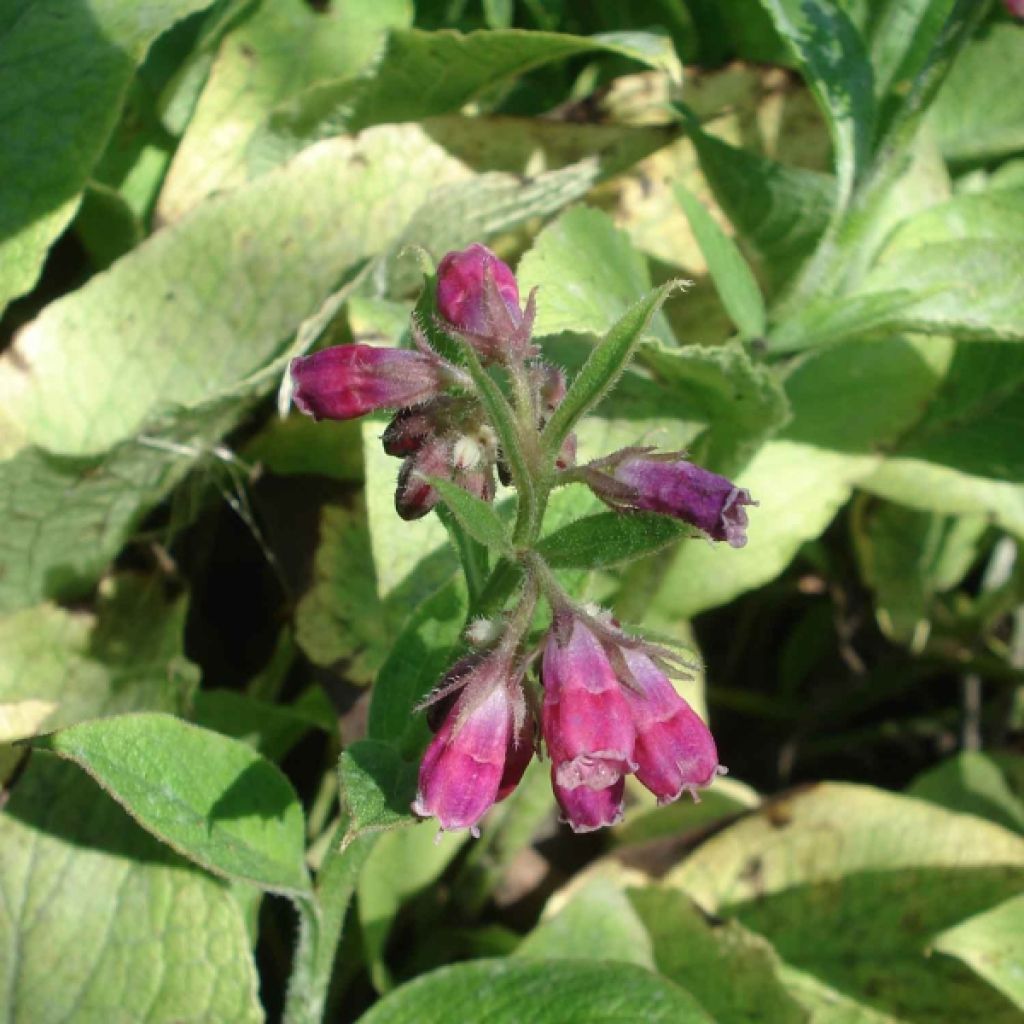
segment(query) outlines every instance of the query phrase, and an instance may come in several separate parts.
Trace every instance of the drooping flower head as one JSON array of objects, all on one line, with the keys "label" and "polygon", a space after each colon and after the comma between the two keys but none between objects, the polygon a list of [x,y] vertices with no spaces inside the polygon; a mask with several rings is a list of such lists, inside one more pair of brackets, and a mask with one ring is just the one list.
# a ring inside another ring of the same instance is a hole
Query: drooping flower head
[{"label": "drooping flower head", "polygon": [[545,645],[543,669],[544,701],[541,726],[551,760],[553,789],[567,822],[577,831],[588,831],[615,823],[621,818],[624,775],[633,774],[663,803],[673,802],[684,792],[695,794],[720,774],[716,746],[708,728],[676,690],[658,663],[678,660],[667,649],[626,636],[609,618],[563,612],[556,619]]},{"label": "drooping flower head", "polygon": [[[609,794],[622,778],[634,769],[635,732],[628,703],[601,642],[582,619],[563,613],[557,614],[545,644],[542,669],[544,696],[541,721],[543,734],[552,764],[553,786],[567,820],[575,829],[600,827],[618,816],[622,808],[609,802]],[[581,787],[595,792],[608,791],[602,799],[574,792]],[[600,807],[600,817],[610,819],[594,822]]]},{"label": "drooping flower head", "polygon": [[533,753],[533,723],[527,712],[521,676],[514,671],[509,656],[499,650],[483,654],[470,654],[455,664],[427,702],[440,704],[457,694],[445,711],[436,733],[424,754],[420,766],[418,792],[411,809],[419,816],[436,818],[443,830],[469,829],[475,833],[480,820],[495,802],[505,798],[517,786]]},{"label": "drooping flower head", "polygon": [[600,498],[619,511],[649,511],[673,517],[694,526],[714,541],[725,541],[734,548],[742,547],[747,543],[746,530],[748,519],[745,506],[756,505],[748,491],[722,476],[689,462],[678,453],[654,454],[650,448],[628,448],[590,464],[583,470],[587,483]]}]

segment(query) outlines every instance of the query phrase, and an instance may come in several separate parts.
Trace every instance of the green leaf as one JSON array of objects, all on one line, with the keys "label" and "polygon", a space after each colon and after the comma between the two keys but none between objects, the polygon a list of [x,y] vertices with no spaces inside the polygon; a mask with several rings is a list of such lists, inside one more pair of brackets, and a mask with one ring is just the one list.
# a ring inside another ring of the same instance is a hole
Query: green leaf
[{"label": "green leaf", "polygon": [[391,32],[385,52],[371,75],[321,82],[278,113],[276,128],[283,134],[310,139],[388,122],[413,121],[457,110],[489,88],[536,67],[580,55],[607,53],[624,57],[664,71],[678,79],[682,71],[668,38],[647,33],[623,33],[586,37],[516,29],[479,31],[464,34],[452,31],[432,32],[413,29]]},{"label": "green leaf", "polygon": [[427,477],[429,482],[437,491],[458,522],[476,541],[499,554],[507,555],[511,552],[510,544],[505,525],[494,510],[491,504],[472,494],[451,481],[434,477]]},{"label": "green leaf", "polygon": [[613,512],[603,512],[581,518],[546,535],[539,544],[538,550],[552,568],[588,569],[626,562],[661,549],[686,534],[687,527],[668,517],[651,513],[624,514]]},{"label": "green leaf", "polygon": [[436,970],[398,988],[359,1019],[359,1024],[447,1024],[454,1020],[485,1020],[492,1024],[521,1024],[526,1006],[531,1024],[611,1024],[642,1020],[649,1024],[709,1024],[710,1020],[688,993],[656,975],[633,964],[560,960],[537,962],[509,957],[502,960],[482,960]]},{"label": "green leaf", "polygon": [[[603,335],[624,315],[639,295],[650,291],[651,283],[645,259],[605,212],[585,206],[576,206],[567,210],[539,233],[515,270],[521,289],[525,292],[538,287],[537,310],[533,333],[539,337],[569,331]],[[669,344],[674,340],[664,316],[659,312],[652,317],[650,330]]]},{"label": "green leaf", "polygon": [[1024,1009],[1024,954],[1021,949],[1020,937],[1024,932],[1024,895],[1019,895],[986,912],[975,916],[936,937],[933,944],[935,950],[960,959],[1019,1008]]},{"label": "green leaf", "polygon": [[[415,127],[388,127],[350,139],[325,141],[279,172],[202,205],[193,215],[159,232],[104,274],[52,305],[23,330],[0,364],[0,401],[4,413],[32,443],[66,455],[95,455],[138,433],[159,408],[175,403],[191,407],[232,389],[280,352],[282,342],[336,289],[340,279],[360,261],[388,247],[431,191],[468,173]],[[409,180],[403,161],[415,160],[422,175]]]},{"label": "green leaf", "polygon": [[776,290],[789,279],[812,251],[826,229],[836,202],[836,183],[833,177],[813,171],[784,165],[745,149],[736,148],[692,126],[689,131],[697,151],[701,168],[718,202],[741,238],[760,256],[764,276]]},{"label": "green leaf", "polygon": [[863,579],[875,591],[876,615],[883,632],[919,652],[927,639],[933,602],[936,596],[960,583],[978,557],[981,540],[989,525],[984,516],[973,516],[954,519],[889,503],[874,506],[861,506],[862,515],[854,521],[854,545]]},{"label": "green leaf", "polygon": [[723,305],[742,336],[747,339],[762,338],[765,332],[766,320],[764,300],[756,280],[736,245],[695,196],[680,184],[676,184],[674,190],[677,200],[683,208],[694,232]]},{"label": "green leaf", "polygon": [[970,238],[962,240],[920,245],[891,254],[867,276],[859,291],[868,294],[904,288],[920,295],[919,301],[892,318],[892,326],[897,329],[945,334],[985,340],[1024,340],[1024,300],[1017,285],[1024,271],[1024,242]]},{"label": "green leaf", "polygon": [[779,980],[779,959],[768,942],[745,929],[735,921],[723,922],[706,918],[684,894],[664,887],[652,886],[628,889],[628,898],[642,922],[653,949],[655,966],[659,973],[690,991],[716,1020],[747,1024],[771,1021],[780,1024],[800,1024],[806,1020],[801,1008]]},{"label": "green leaf", "polygon": [[360,930],[363,950],[374,986],[382,994],[395,986],[385,958],[385,949],[396,917],[403,904],[435,882],[469,838],[468,832],[439,834],[436,822],[429,821],[407,828],[393,830],[381,836],[359,877],[357,889]]},{"label": "green leaf", "polygon": [[655,966],[651,940],[643,923],[621,888],[606,879],[597,877],[570,893],[556,894],[548,904],[540,922],[522,941],[515,951],[515,957],[550,960],[559,959],[614,961],[635,964],[653,971]]},{"label": "green leaf", "polygon": [[888,96],[897,97],[906,93],[917,76],[925,66],[932,48],[945,26],[946,20],[956,0],[888,0],[870,25],[868,36],[877,97],[880,103]]},{"label": "green leaf", "polygon": [[413,709],[430,691],[453,661],[453,654],[466,621],[467,603],[464,587],[456,578],[418,606],[396,642],[379,674],[373,690],[369,713],[368,734],[373,739],[390,741],[411,752],[419,747],[428,732],[421,716],[414,716]]},{"label": "green leaf", "polygon": [[[451,579],[456,567],[447,546],[434,548],[434,531],[422,538],[419,523],[413,529],[397,518],[393,505],[394,470],[388,466],[389,476],[380,486],[389,488],[381,500],[380,519],[371,524],[360,500],[353,506],[324,506],[320,521],[320,538],[313,567],[313,580],[296,609],[297,640],[305,653],[318,665],[331,666],[344,662],[346,678],[361,686],[373,681],[405,623],[411,609]],[[398,544],[399,538],[412,541],[418,549],[408,551]],[[388,578],[390,569],[394,573],[405,572],[397,581]],[[381,593],[385,581],[392,585],[389,592]],[[387,541],[396,540],[392,548]]]},{"label": "green leaf", "polygon": [[744,465],[765,440],[786,424],[790,417],[789,403],[779,377],[769,368],[754,363],[748,353],[738,344],[709,347],[689,345],[679,349],[668,349],[656,343],[645,343],[639,348],[638,357],[669,394],[679,416],[699,418],[707,425],[701,460],[720,472],[732,473]]},{"label": "green leaf", "polygon": [[659,622],[665,625],[725,602],[775,577],[789,562],[802,543],[819,535],[851,494],[853,484],[871,475],[883,461],[879,449],[907,432],[937,388],[947,365],[933,341],[912,342],[890,337],[878,342],[851,342],[819,350],[796,366],[784,383],[794,416],[778,437],[765,444],[736,479],[761,505],[750,510],[749,543],[740,553],[692,540],[683,542],[663,576],[652,603]]},{"label": "green leaf", "polygon": [[412,824],[415,820],[410,809],[416,794],[418,766],[403,759],[391,744],[367,738],[352,744],[342,752],[339,762],[340,793],[343,806],[347,814],[347,822],[343,845],[347,845],[363,835]]},{"label": "green leaf", "polygon": [[[6,526],[0,533],[0,609],[9,610],[29,606],[47,597],[78,598],[86,595],[149,508],[158,502],[196,464],[199,475],[215,478],[227,468],[210,450],[210,439],[229,426],[241,405],[233,401],[227,408],[221,402],[152,426],[144,438],[119,444],[108,453],[97,458],[72,458],[50,455],[35,447],[22,448],[0,462],[0,514]],[[0,451],[5,446],[5,431],[0,423]]]},{"label": "green leaf", "polygon": [[929,936],[1018,892],[1024,877],[1024,838],[972,816],[955,814],[922,802],[865,787],[834,783],[818,785],[773,802],[711,839],[666,877],[667,883],[685,889],[707,910],[732,917],[771,941],[785,962],[871,1008],[900,1018],[954,1022],[973,1017],[1008,1023],[1014,1019],[1004,1003],[954,965],[924,958],[923,951]]},{"label": "green leaf", "polygon": [[952,241],[985,240],[1003,242],[1019,241],[1024,233],[1024,189],[1018,186],[957,195],[942,203],[932,205],[902,223],[887,241],[883,261],[887,253],[908,250],[922,245]]},{"label": "green leaf", "polygon": [[[699,803],[681,800],[667,805],[658,806],[649,793],[641,790],[640,802],[630,807],[630,812],[623,822],[612,829],[615,846],[621,846],[677,836],[705,829],[709,826],[739,815],[759,805],[760,799],[755,791],[745,784],[731,777],[717,779],[713,787],[703,792]],[[684,693],[688,703],[695,704],[691,694]]]},{"label": "green leaf", "polygon": [[0,816],[0,962],[9,968],[0,973],[0,1001],[11,1024],[60,1024],[67,1021],[226,1021],[255,1024],[264,1020],[258,997],[258,980],[240,910],[228,887],[188,864],[137,827],[121,809],[75,768],[42,754],[34,756]]},{"label": "green leaf", "polygon": [[322,690],[310,691],[322,697],[330,709],[327,720],[301,706],[276,704],[254,698],[245,693],[224,689],[203,689],[196,694],[193,703],[193,718],[197,725],[243,742],[251,746],[267,759],[275,761],[281,760],[300,738],[312,729],[319,729],[329,734],[334,730],[334,712]]},{"label": "green leaf", "polygon": [[72,612],[47,603],[0,617],[0,709],[16,707],[30,701],[45,705],[29,728],[20,730],[0,725],[0,740],[5,742],[70,725],[84,719],[136,710],[182,711],[198,681],[198,669],[186,660],[182,647],[186,607],[184,600],[169,603],[164,599],[160,582],[125,576],[113,578],[103,586],[96,615],[85,611]]},{"label": "green leaf", "polygon": [[761,4],[770,14],[777,30],[800,67],[824,114],[834,146],[837,175],[838,208],[843,209],[849,200],[855,182],[863,172],[869,159],[875,115],[874,86],[871,67],[858,31],[840,6],[820,0],[760,0]]},{"label": "green leaf", "polygon": [[543,430],[542,443],[547,452],[556,453],[576,422],[583,416],[613,387],[632,357],[653,316],[672,293],[680,287],[679,282],[670,282],[652,290],[632,305],[594,348],[583,367],[571,383],[565,397]]},{"label": "green leaf", "polygon": [[153,40],[178,20],[209,5],[210,0],[166,0],[141,12],[132,0],[94,0],[90,3],[43,0],[27,6],[8,0],[0,14],[0,96],[4,97],[5,144],[0,160],[0,310],[35,284],[48,249],[75,215],[80,194],[115,125],[131,76]]},{"label": "green leaf", "polygon": [[38,739],[33,743],[79,765],[144,828],[183,855],[218,874],[251,882],[271,891],[300,895],[310,889],[304,862],[304,826],[302,809],[287,778],[245,744],[163,714],[138,713],[79,724]]},{"label": "green leaf", "polygon": [[997,762],[981,752],[965,751],[918,775],[906,789],[907,795],[931,802],[955,811],[973,814],[1024,834],[1024,801],[1012,790],[1003,771]]},{"label": "green leaf", "polygon": [[832,344],[850,339],[897,330],[902,317],[921,300],[920,293],[910,289],[895,288],[870,294],[834,297],[824,296],[801,303],[770,332],[768,347],[772,353],[787,354]]},{"label": "green leaf", "polygon": [[1024,148],[1024,70],[1019,59],[1021,41],[1019,25],[1008,22],[991,24],[970,43],[952,69],[933,105],[930,120],[944,155],[951,161],[985,161],[1008,155]]},{"label": "green leaf", "polygon": [[179,144],[159,198],[157,217],[162,224],[176,220],[210,194],[236,188],[269,167],[251,159],[248,146],[265,130],[273,109],[317,81],[356,74],[375,57],[389,29],[407,27],[413,11],[407,0],[391,0],[359,5],[343,4],[322,12],[304,0],[279,0],[261,7],[223,39],[188,127]]}]

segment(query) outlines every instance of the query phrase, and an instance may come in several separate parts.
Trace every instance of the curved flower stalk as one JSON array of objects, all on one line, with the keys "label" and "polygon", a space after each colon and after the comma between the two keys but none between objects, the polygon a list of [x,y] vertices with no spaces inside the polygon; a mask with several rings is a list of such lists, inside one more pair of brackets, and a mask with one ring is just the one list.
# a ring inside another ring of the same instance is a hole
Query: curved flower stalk
[{"label": "curved flower stalk", "polygon": [[[434,734],[422,757],[413,813],[437,820],[442,830],[477,830],[488,809],[512,793],[543,738],[555,796],[566,822],[579,833],[611,825],[623,816],[626,777],[633,775],[664,804],[697,792],[722,772],[712,734],[669,679],[686,675],[686,665],[671,649],[633,637],[599,609],[578,606],[563,590],[537,548],[547,495],[556,484],[584,484],[619,513],[653,512],[686,522],[708,538],[738,548],[747,543],[748,508],[757,504],[746,489],[685,459],[683,454],[631,446],[576,468],[575,420],[615,382],[645,321],[641,315],[627,334],[610,332],[601,375],[589,367],[570,383],[562,369],[542,360],[532,337],[536,295],[522,305],[513,270],[482,244],[445,255],[437,270],[435,326],[457,343],[446,359],[432,345],[414,318],[414,350],[378,349],[362,345],[340,346],[292,361],[296,406],[317,418],[348,418],[383,409],[395,410],[381,440],[386,453],[402,460],[396,487],[396,511],[405,520],[420,518],[444,500],[461,530],[518,567],[522,586],[510,609],[466,631],[472,650],[454,663],[422,705]],[[511,531],[486,506],[496,498],[496,477],[519,492],[517,519]],[[551,607],[551,625],[540,637],[530,630],[541,598]],[[480,593],[506,601],[500,561]],[[638,304],[650,316],[659,301],[657,295]]]}]

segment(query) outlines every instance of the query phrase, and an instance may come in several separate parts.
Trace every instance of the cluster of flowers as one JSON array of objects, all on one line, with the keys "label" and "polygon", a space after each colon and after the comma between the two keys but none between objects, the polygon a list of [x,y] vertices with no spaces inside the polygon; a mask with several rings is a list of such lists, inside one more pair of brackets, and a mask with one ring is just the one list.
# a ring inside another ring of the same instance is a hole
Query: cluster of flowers
[{"label": "cluster of flowers", "polygon": [[[475,829],[485,812],[517,786],[537,746],[537,723],[549,756],[553,789],[565,819],[578,832],[615,824],[622,816],[625,776],[632,774],[664,804],[708,785],[721,771],[712,735],[668,679],[686,667],[669,648],[627,635],[606,611],[577,605],[564,595],[536,552],[526,551],[522,563],[527,579],[535,584],[533,601],[522,597],[517,612],[471,626],[468,636],[474,650],[454,664],[424,704],[434,736],[422,759],[414,813],[437,819],[443,829]],[[398,477],[395,508],[404,519],[424,516],[440,500],[430,478],[451,480],[484,501],[494,500],[496,475],[509,482],[498,440],[465,370],[439,355],[413,320],[414,351],[346,344],[292,361],[295,405],[316,418],[348,419],[381,409],[398,410],[382,436],[386,453],[404,459]],[[541,361],[532,340],[535,294],[521,307],[517,282],[510,268],[483,245],[447,254],[438,268],[436,297],[441,329],[476,352],[482,363],[502,365],[516,382],[539,432],[566,394],[563,372]],[[682,455],[633,446],[576,468],[576,442],[570,433],[554,461],[554,471],[586,485],[618,512],[652,511],[686,521],[712,540],[743,546],[750,494],[725,478],[688,462]],[[540,576],[546,581],[553,622],[537,650],[525,642]],[[526,680],[530,666],[540,651],[542,696],[534,701]]]}]

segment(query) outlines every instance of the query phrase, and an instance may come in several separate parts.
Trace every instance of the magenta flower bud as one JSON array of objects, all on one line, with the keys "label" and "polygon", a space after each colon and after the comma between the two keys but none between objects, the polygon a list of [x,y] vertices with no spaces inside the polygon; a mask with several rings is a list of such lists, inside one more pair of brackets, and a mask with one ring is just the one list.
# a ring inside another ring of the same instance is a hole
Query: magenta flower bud
[{"label": "magenta flower bud", "polygon": [[1024,20],[1024,0],[1004,0],[1005,8],[1011,16]]},{"label": "magenta flower bud", "polygon": [[585,833],[616,824],[622,820],[625,779],[621,777],[608,788],[595,790],[585,786],[568,789],[558,784],[553,767],[552,784],[555,796],[563,813],[564,819],[576,833]]},{"label": "magenta flower bud", "polygon": [[593,463],[587,474],[587,482],[598,496],[616,509],[650,511],[674,517],[695,526],[713,540],[726,541],[734,548],[744,547],[747,540],[745,530],[748,524],[745,506],[756,504],[746,489],[739,488],[726,478],[695,465],[678,456],[653,456],[640,449],[626,450],[620,457],[612,456],[602,461],[609,469],[599,469],[600,463]]},{"label": "magenta flower bud", "polygon": [[695,795],[698,789],[709,785],[720,772],[716,746],[709,729],[647,655],[640,651],[624,649],[623,655],[634,680],[642,690],[642,694],[627,688],[623,690],[631,708],[636,734],[634,757],[637,764],[636,776],[658,799],[659,804],[674,802],[685,790]]},{"label": "magenta flower bud", "polygon": [[605,790],[634,769],[633,754],[635,735],[630,710],[611,664],[598,638],[578,618],[558,614],[545,645],[542,667],[544,694],[542,728],[552,765],[556,785],[567,790],[585,787],[595,790]]},{"label": "magenta flower bud", "polygon": [[464,250],[449,252],[440,262],[437,272],[437,306],[442,316],[455,327],[474,334],[485,335],[492,334],[497,326],[487,284],[488,276],[508,318],[517,326],[522,320],[517,282],[511,269],[483,244],[475,243]]},{"label": "magenta flower bud", "polygon": [[404,461],[399,471],[395,496],[396,511],[403,520],[411,521],[424,517],[440,500],[439,494],[426,478],[451,479],[453,472],[450,441],[440,437],[431,437],[413,454]]},{"label": "magenta flower bud", "polygon": [[295,387],[293,399],[300,410],[316,419],[351,419],[379,409],[412,406],[432,397],[447,385],[446,375],[438,362],[419,352],[355,344],[334,347],[291,360],[290,371]]},{"label": "magenta flower bud", "polygon": [[441,683],[438,693],[462,688],[424,754],[420,767],[418,793],[411,810],[422,817],[437,817],[442,830],[469,829],[475,833],[478,822],[494,803],[508,795],[517,786],[532,754],[532,725],[527,718],[520,678],[513,675],[506,659],[498,656],[483,658],[472,656],[457,663]]}]

